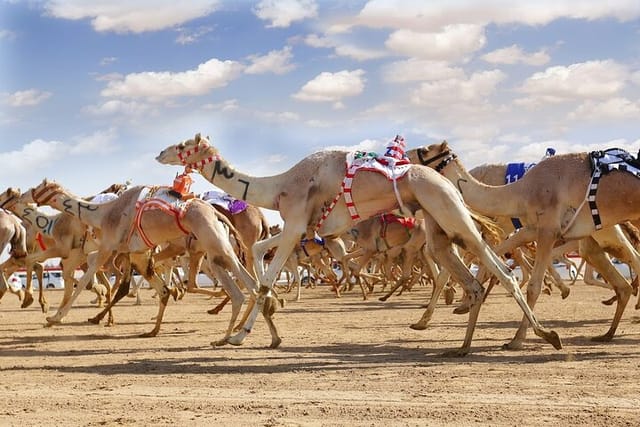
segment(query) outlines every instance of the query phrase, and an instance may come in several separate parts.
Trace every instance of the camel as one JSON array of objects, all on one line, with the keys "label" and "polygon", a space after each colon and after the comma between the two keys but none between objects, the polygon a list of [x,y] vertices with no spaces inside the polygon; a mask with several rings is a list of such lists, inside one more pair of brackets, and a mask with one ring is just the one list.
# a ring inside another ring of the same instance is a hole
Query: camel
[{"label": "camel", "polygon": [[[35,268],[40,285],[39,292],[39,303],[44,314],[48,311],[48,303],[43,293],[42,278],[42,262],[52,258],[61,258],[63,277],[66,284],[62,301],[62,305],[70,298],[75,281],[74,273],[86,260],[86,254],[95,249],[92,239],[85,226],[72,216],[60,213],[50,214],[37,209],[31,202],[30,193],[21,194],[19,190],[14,188],[9,188],[0,195],[0,202],[22,219],[26,229],[29,254],[25,258],[13,263],[12,269],[25,266],[27,273],[27,282],[25,298],[22,307],[26,308],[33,302],[31,278],[31,270]],[[104,285],[105,279],[102,285],[93,284],[92,289],[100,296],[108,291],[108,282]]]},{"label": "camel", "polygon": [[[4,252],[8,245],[12,246],[9,252],[10,258],[15,258],[22,259],[27,255],[26,236],[26,230],[20,220],[12,213],[4,209],[0,208],[0,252]],[[15,289],[7,283],[3,264],[0,270],[0,300],[7,291],[16,295],[21,302],[24,297],[24,291]]]},{"label": "camel", "polygon": [[[302,280],[298,267],[306,268],[308,272],[313,270],[323,276],[331,285],[333,290],[339,299],[341,296],[339,286],[340,282],[346,278],[345,274],[339,279],[331,267],[331,262],[326,261],[330,254],[337,253],[339,260],[332,259],[332,261],[342,262],[347,255],[342,238],[332,238],[327,240],[314,238],[312,239],[301,239],[299,243],[295,246],[291,254],[286,261],[282,271],[289,272],[292,276],[297,289],[295,301],[301,301],[301,294]],[[274,236],[282,232],[279,224],[269,227],[269,235]],[[290,292],[292,286],[288,286],[285,292]],[[270,262],[273,255],[271,252],[268,257]]]},{"label": "camel", "polygon": [[349,234],[358,248],[349,254],[351,258],[357,259],[353,271],[355,277],[360,280],[360,273],[371,259],[379,254],[386,254],[385,258],[390,262],[402,254],[404,255],[401,275],[396,282],[387,293],[378,299],[385,302],[398,288],[407,286],[412,276],[412,268],[417,255],[425,256],[425,261],[433,273],[434,264],[431,258],[423,248],[426,243],[426,232],[424,220],[410,218],[406,219],[393,214],[385,214],[372,217],[357,224],[349,230]]},{"label": "camel", "polygon": [[[633,202],[640,194],[640,181],[631,174],[615,170],[601,176],[594,202],[599,211],[599,218],[594,219],[591,209],[586,208],[587,190],[592,191],[592,173],[590,153],[575,153],[552,156],[540,162],[518,181],[504,186],[489,186],[478,181],[467,171],[447,144],[443,142],[420,148],[408,154],[413,161],[432,167],[454,183],[470,207],[484,215],[522,218],[526,225],[495,249],[497,253],[504,253],[531,241],[536,241],[537,247],[533,271],[527,290],[527,301],[530,306],[535,306],[547,266],[551,264],[553,245],[571,240],[580,240],[580,255],[593,265],[614,288],[618,302],[611,326],[605,334],[592,338],[596,341],[610,341],[613,337],[632,291],[631,287],[615,268],[597,242],[597,234],[623,221],[640,218],[640,211]],[[510,349],[521,349],[526,336],[528,319],[524,317],[514,339],[505,346]]]},{"label": "camel", "polygon": [[[49,325],[61,323],[80,292],[99,268],[106,263],[113,253],[124,254],[133,254],[146,251],[158,244],[171,241],[186,235],[193,235],[206,250],[208,261],[222,283],[227,281],[230,286],[234,286],[230,273],[255,294],[257,284],[238,259],[215,210],[208,203],[196,198],[188,198],[183,204],[171,196],[167,187],[136,186],[127,190],[115,200],[101,204],[90,203],[72,194],[57,183],[45,179],[37,186],[31,189],[32,200],[40,205],[45,204],[76,217],[85,224],[101,231],[98,250],[88,258],[88,269],[80,279],[71,299],[52,316],[46,317]],[[157,276],[153,275],[150,282],[159,294],[159,306],[154,328],[141,336],[148,337],[157,336],[171,292]],[[263,296],[262,305],[265,318],[272,336],[272,347],[277,347],[281,340],[271,317],[276,306],[270,298]],[[234,307],[231,320],[225,337],[215,344],[224,344],[231,333],[241,307]],[[162,195],[165,203],[176,202],[171,209],[153,208],[153,204],[161,204],[158,198]]]},{"label": "camel", "polygon": [[[438,255],[438,261],[450,271],[474,298],[474,305],[470,312],[464,342],[460,348],[449,354],[456,356],[466,355],[469,351],[479,312],[484,289],[452,250],[454,242],[463,246],[476,255],[499,280],[512,295],[533,326],[534,332],[558,349],[563,346],[557,333],[544,329],[527,304],[514,278],[501,260],[482,239],[460,195],[448,181],[431,169],[418,165],[407,165],[406,172],[402,179],[392,180],[377,172],[360,171],[345,181],[347,151],[325,150],[307,156],[287,171],[278,175],[266,177],[256,177],[240,172],[230,165],[208,141],[197,133],[194,138],[166,147],[155,159],[161,163],[189,167],[199,172],[209,181],[233,196],[256,206],[279,211],[284,223],[281,234],[254,244],[254,254],[262,254],[272,247],[277,246],[273,259],[264,272],[260,256],[255,260],[260,284],[259,296],[270,293],[283,266],[301,237],[311,237],[316,233],[323,237],[338,237],[361,218],[366,219],[378,213],[391,211],[399,207],[401,200],[403,207],[412,213],[423,209],[427,226],[429,243]],[[259,299],[243,329],[227,341],[240,345],[255,321],[264,301]],[[340,187],[353,190],[343,194]],[[358,213],[351,217],[356,208]]]}]

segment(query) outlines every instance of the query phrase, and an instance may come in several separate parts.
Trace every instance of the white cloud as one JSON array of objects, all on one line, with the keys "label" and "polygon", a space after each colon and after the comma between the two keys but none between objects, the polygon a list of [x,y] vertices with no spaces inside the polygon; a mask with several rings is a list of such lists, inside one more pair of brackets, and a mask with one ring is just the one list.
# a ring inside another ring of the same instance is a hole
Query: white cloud
[{"label": "white cloud", "polygon": [[236,111],[240,108],[239,103],[237,99],[229,99],[219,103],[212,103],[204,104],[201,108],[208,110],[218,110],[224,112]]},{"label": "white cloud", "polygon": [[176,43],[183,45],[191,44],[195,43],[201,39],[205,35],[213,31],[213,27],[206,26],[202,26],[195,29],[196,30],[185,28],[178,28],[177,30],[179,34],[176,39]]},{"label": "white cloud", "polygon": [[343,145],[335,145],[326,147],[327,150],[337,150],[356,151],[375,152],[379,152],[383,151],[386,145],[390,141],[380,141],[373,139],[365,139],[356,144],[347,146]]},{"label": "white cloud", "polygon": [[558,103],[582,99],[611,97],[620,91],[629,77],[629,72],[625,66],[610,60],[592,61],[573,64],[569,66],[558,66],[550,67],[542,72],[535,73],[524,82],[519,91],[529,96],[515,100],[516,105],[537,106],[547,103]]},{"label": "white cloud", "polygon": [[114,142],[118,136],[116,129],[112,128],[105,131],[97,131],[89,135],[84,135],[74,138],[75,143],[69,147],[69,152],[71,155],[98,154],[104,154],[113,152],[118,150],[119,148]]},{"label": "white cloud", "polygon": [[192,0],[185,2],[178,2],[171,0],[138,0],[134,1],[126,0],[93,0],[89,2],[84,0],[50,0],[45,4],[45,8],[50,15],[59,18],[74,20],[91,19],[92,26],[97,32],[140,33],[150,31],[156,31],[173,27],[214,12],[220,0]]},{"label": "white cloud", "polygon": [[254,12],[258,18],[271,22],[266,26],[269,28],[285,28],[290,26],[293,22],[316,17],[318,9],[316,2],[313,0],[263,0],[255,7]]},{"label": "white cloud", "polygon": [[333,48],[336,55],[344,57],[348,57],[358,61],[363,61],[381,58],[387,56],[389,53],[384,50],[363,48],[350,44],[343,43],[330,39],[332,38],[318,36],[317,34],[311,34],[304,38],[304,42],[308,45],[317,48]]},{"label": "white cloud", "polygon": [[635,84],[640,86],[640,71],[637,71],[633,73],[631,77],[631,81]]},{"label": "white cloud", "polygon": [[412,57],[434,60],[455,61],[463,61],[471,54],[485,46],[486,40],[483,27],[477,25],[460,24],[445,26],[441,32],[421,32],[408,29],[401,29],[393,32],[385,43],[387,48],[397,53]]},{"label": "white cloud", "polygon": [[617,97],[600,102],[589,100],[580,105],[577,109],[569,114],[569,118],[573,120],[586,120],[590,121],[605,120],[615,120],[632,119],[640,117],[640,102],[633,102],[625,98]]},{"label": "white cloud", "polygon": [[5,95],[5,102],[12,107],[36,106],[52,96],[50,92],[41,91],[36,89],[29,89],[22,91],[18,91],[11,94]]},{"label": "white cloud", "polygon": [[89,114],[99,116],[119,115],[132,116],[139,116],[147,113],[150,109],[149,105],[133,101],[128,102],[120,100],[109,100],[101,104],[89,106],[84,108],[83,111]]},{"label": "white cloud", "polygon": [[145,98],[156,100],[182,96],[197,96],[206,94],[213,89],[225,86],[241,74],[243,66],[235,61],[221,61],[214,58],[196,67],[198,69],[175,73],[169,72],[146,72],[129,74],[118,80],[110,81],[101,94],[106,97]]},{"label": "white cloud", "polygon": [[101,59],[99,64],[102,66],[105,66],[110,65],[116,62],[117,62],[118,58],[116,57],[110,56],[112,57],[104,57]]},{"label": "white cloud", "polygon": [[530,54],[523,52],[521,48],[515,44],[508,47],[495,50],[486,54],[481,57],[484,61],[495,64],[514,64],[521,63],[536,66],[544,65],[550,61],[550,57],[544,49],[538,51]]},{"label": "white cloud", "polygon": [[611,2],[556,0],[485,0],[481,2],[474,0],[460,0],[456,1],[440,0],[421,1],[409,0],[371,0],[365,5],[357,16],[351,20],[344,20],[335,24],[331,31],[345,31],[355,25],[377,28],[402,28],[417,31],[439,28],[452,24],[472,24],[482,26],[492,23],[503,24],[545,25],[559,18],[593,20],[607,18],[613,18],[623,22],[637,19],[640,15],[640,3],[636,0],[619,0]]},{"label": "white cloud", "polygon": [[266,73],[283,74],[290,72],[295,68],[295,65],[290,62],[293,57],[290,46],[287,46],[281,50],[273,50],[264,56],[252,55],[247,58],[252,62],[244,71],[247,74],[262,74]]},{"label": "white cloud", "polygon": [[351,45],[341,45],[335,47],[335,52],[338,56],[347,57],[351,58],[358,61],[363,61],[382,58],[388,55],[388,53],[382,50],[371,49],[363,48]]},{"label": "white cloud", "polygon": [[323,37],[316,34],[311,34],[304,38],[304,42],[308,45],[312,47],[319,48],[330,48],[335,46],[335,42],[327,37]]},{"label": "white cloud", "polygon": [[412,95],[411,100],[413,104],[421,106],[439,106],[455,104],[461,104],[465,105],[486,103],[495,90],[497,85],[507,76],[501,70],[491,70],[474,73],[468,79],[460,78],[453,78],[421,83],[419,87]]},{"label": "white cloud", "polygon": [[0,40],[15,40],[17,36],[16,37],[16,33],[10,30],[2,29],[0,29]]},{"label": "white cloud", "polygon": [[382,69],[383,77],[386,82],[397,83],[402,83],[416,81],[424,81],[450,79],[453,78],[459,79],[465,76],[464,72],[461,68],[455,67],[451,67],[445,62],[412,58],[404,61],[398,61],[385,65]]},{"label": "white cloud", "polygon": [[324,72],[305,84],[293,97],[302,101],[323,102],[335,102],[337,107],[340,107],[340,103],[343,98],[359,95],[363,91],[365,82],[364,76],[365,72],[361,68],[353,71],[344,70],[336,73]]}]

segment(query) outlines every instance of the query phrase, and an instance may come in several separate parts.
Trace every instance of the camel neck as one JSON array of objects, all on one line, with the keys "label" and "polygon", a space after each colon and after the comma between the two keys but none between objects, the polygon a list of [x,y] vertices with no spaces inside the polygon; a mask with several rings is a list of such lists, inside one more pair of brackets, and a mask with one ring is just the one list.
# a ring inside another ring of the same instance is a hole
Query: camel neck
[{"label": "camel neck", "polygon": [[221,189],[234,197],[245,201],[252,205],[269,209],[277,210],[278,189],[280,188],[280,176],[264,177],[256,177],[238,171],[228,162],[220,156],[218,159],[205,165],[200,168],[200,172],[204,178]]},{"label": "camel neck", "polygon": [[105,205],[88,202],[81,198],[59,191],[55,196],[50,198],[46,203],[50,206],[62,212],[75,217],[84,224],[94,227],[100,228],[103,215],[102,207]]},{"label": "camel neck", "polygon": [[457,158],[451,162],[440,172],[457,187],[469,207],[481,214],[489,216],[502,216],[517,217],[526,214],[519,206],[517,197],[512,196],[518,193],[514,187],[515,183],[508,186],[493,186],[487,185],[479,181],[468,172]]}]

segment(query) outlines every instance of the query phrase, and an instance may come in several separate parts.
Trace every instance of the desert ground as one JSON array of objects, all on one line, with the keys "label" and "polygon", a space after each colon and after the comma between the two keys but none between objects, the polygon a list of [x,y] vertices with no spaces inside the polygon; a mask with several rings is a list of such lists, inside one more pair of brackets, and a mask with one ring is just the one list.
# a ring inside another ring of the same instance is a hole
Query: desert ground
[{"label": "desert ground", "polygon": [[[223,334],[229,318],[229,307],[216,316],[205,313],[216,303],[199,295],[187,295],[182,301],[170,302],[161,332],[156,338],[137,338],[140,333],[150,330],[157,306],[150,290],[142,290],[143,305],[137,306],[128,298],[115,308],[116,326],[90,325],[86,320],[97,312],[89,292],[82,294],[63,325],[44,328],[44,316],[37,305],[21,310],[16,296],[6,294],[0,304],[0,385],[0,426],[200,425],[249,426],[442,426],[446,425],[535,426],[634,426],[640,424],[640,386],[636,371],[640,366],[640,311],[634,310],[635,298],[629,304],[613,342],[593,343],[589,337],[606,332],[615,309],[600,304],[612,292],[577,282],[565,301],[558,294],[542,295],[535,310],[544,326],[558,331],[565,347],[559,352],[530,333],[524,351],[506,351],[500,347],[512,337],[522,315],[515,303],[502,289],[493,292],[482,309],[471,354],[463,358],[443,357],[443,353],[462,344],[467,317],[453,314],[452,307],[440,304],[427,331],[412,331],[408,326],[420,317],[431,290],[422,286],[382,304],[374,297],[364,302],[355,290],[336,300],[326,286],[303,290],[303,301],[290,301],[275,316],[283,341],[279,349],[269,349],[270,337],[265,323],[261,319],[242,347],[213,347],[209,344]],[[62,291],[47,292],[53,311],[61,299]]]}]

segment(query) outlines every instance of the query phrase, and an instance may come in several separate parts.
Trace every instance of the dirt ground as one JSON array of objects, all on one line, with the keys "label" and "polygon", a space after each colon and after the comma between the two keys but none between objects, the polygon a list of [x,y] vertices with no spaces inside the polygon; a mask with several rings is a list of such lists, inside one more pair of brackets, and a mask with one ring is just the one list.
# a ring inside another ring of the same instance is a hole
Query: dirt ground
[{"label": "dirt ground", "polygon": [[[62,326],[43,328],[44,316],[35,305],[23,311],[14,295],[5,295],[0,305],[0,396],[4,404],[0,410],[0,426],[66,425],[178,425],[325,426],[416,425],[566,426],[635,426],[640,424],[640,388],[636,370],[640,365],[640,312],[634,310],[635,298],[626,310],[614,342],[603,344],[590,341],[590,337],[607,331],[614,309],[600,304],[611,292],[577,283],[566,301],[557,295],[542,296],[535,311],[545,327],[555,329],[563,339],[564,349],[557,351],[530,333],[525,350],[514,352],[500,349],[513,336],[521,315],[514,301],[501,290],[491,295],[481,313],[471,354],[464,358],[443,358],[443,352],[461,345],[467,317],[453,314],[451,306],[439,305],[429,329],[414,332],[407,326],[419,318],[430,291],[422,287],[383,303],[374,298],[363,302],[355,291],[336,300],[326,287],[304,290],[302,302],[291,302],[275,316],[283,341],[279,350],[269,350],[270,336],[262,319],[242,347],[212,347],[209,343],[222,335],[229,318],[229,308],[216,317],[205,312],[215,303],[199,295],[187,295],[184,300],[170,303],[159,337],[139,339],[138,334],[150,330],[157,305],[149,290],[143,290],[143,306],[134,306],[132,299],[125,299],[115,311],[117,325],[109,328],[85,322],[98,311],[89,303],[93,294],[84,292]],[[62,291],[48,292],[52,307],[57,307]]]}]

